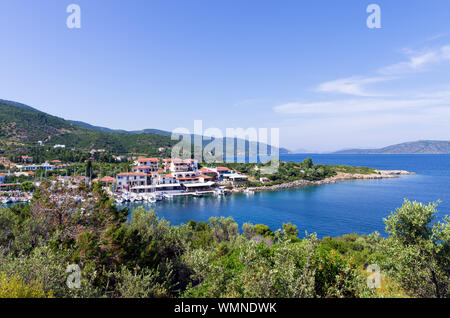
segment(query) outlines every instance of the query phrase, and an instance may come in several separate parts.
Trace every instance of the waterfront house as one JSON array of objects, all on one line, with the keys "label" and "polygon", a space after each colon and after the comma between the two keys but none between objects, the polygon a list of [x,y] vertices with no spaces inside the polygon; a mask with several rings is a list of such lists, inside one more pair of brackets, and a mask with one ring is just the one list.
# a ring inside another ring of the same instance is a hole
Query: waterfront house
[{"label": "waterfront house", "polygon": [[139,158],[136,163],[138,167],[144,167],[151,168],[151,171],[157,171],[158,169],[159,163],[159,159],[157,158]]},{"label": "waterfront house", "polygon": [[206,169],[208,169],[216,173],[218,177],[219,180],[223,180],[225,178],[223,177],[232,173],[232,170],[226,167],[209,167]]},{"label": "waterfront house", "polygon": [[135,172],[143,173],[148,174],[152,174],[150,173],[154,172],[154,168],[152,166],[148,166],[142,165],[144,166],[136,166],[132,167],[132,171]]},{"label": "waterfront house", "polygon": [[208,168],[203,167],[197,171],[203,175],[206,175],[212,177],[213,180],[215,180],[219,178],[219,175],[217,171],[214,171]]},{"label": "waterfront house", "polygon": [[157,177],[157,184],[161,185],[168,184],[173,184],[177,183],[177,181],[175,177],[171,174],[158,174]]},{"label": "waterfront house", "polygon": [[197,171],[198,169],[198,161],[194,159],[175,159],[170,161],[170,168],[171,172],[175,173],[176,172],[180,172]]},{"label": "waterfront house", "polygon": [[271,180],[265,177],[261,177],[260,180],[260,182],[265,183],[271,182],[269,181]]},{"label": "waterfront house", "polygon": [[212,181],[213,181],[213,177],[206,175],[200,175],[198,178],[199,182],[202,183],[206,183]]},{"label": "waterfront house", "polygon": [[214,188],[215,183],[211,181],[207,181],[209,182],[203,182],[189,183],[185,183],[182,185],[186,192],[193,192],[208,191],[212,191]]},{"label": "waterfront house", "polygon": [[147,184],[147,174],[145,173],[133,172],[129,172],[125,173],[119,173],[116,177],[117,190],[119,191],[128,190],[135,186],[146,186]]},{"label": "waterfront house", "polygon": [[223,180],[227,180],[232,182],[233,185],[245,182],[248,180],[248,177],[244,175],[236,173],[232,173],[228,174],[224,174],[223,176]]}]

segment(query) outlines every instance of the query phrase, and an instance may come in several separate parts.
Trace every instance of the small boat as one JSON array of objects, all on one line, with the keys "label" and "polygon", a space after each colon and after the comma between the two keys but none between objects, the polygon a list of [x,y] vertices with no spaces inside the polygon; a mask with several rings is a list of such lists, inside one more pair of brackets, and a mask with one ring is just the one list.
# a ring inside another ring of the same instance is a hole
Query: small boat
[{"label": "small boat", "polygon": [[245,188],[244,193],[249,195],[254,194],[254,191],[252,190],[246,189]]}]

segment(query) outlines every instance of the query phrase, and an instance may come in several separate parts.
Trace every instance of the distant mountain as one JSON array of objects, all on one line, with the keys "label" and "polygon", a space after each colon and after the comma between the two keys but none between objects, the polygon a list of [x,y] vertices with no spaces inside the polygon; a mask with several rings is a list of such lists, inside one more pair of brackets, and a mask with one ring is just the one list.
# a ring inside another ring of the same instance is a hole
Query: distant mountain
[{"label": "distant mountain", "polygon": [[90,129],[99,131],[115,133],[134,134],[139,134],[143,133],[152,134],[156,134],[168,136],[171,136],[171,132],[155,129],[147,129],[131,131],[124,130],[118,129],[112,129],[104,127],[99,126],[95,126],[81,121],[76,121],[68,120],[68,122],[72,123],[79,126]]},{"label": "distant mountain", "polygon": [[300,149],[297,149],[289,153],[298,154],[303,154],[312,153],[312,151],[309,151],[303,148],[298,148]]},{"label": "distant mountain", "polygon": [[[171,132],[162,130],[154,129],[147,129],[131,131],[123,130],[116,130],[108,128],[97,126],[91,125],[87,123],[79,121],[73,121],[69,120],[69,122],[73,123],[73,124],[98,131],[109,132],[128,134],[140,134],[144,133],[151,134],[156,134],[168,136],[170,136],[173,134]],[[288,154],[292,153],[291,151],[285,148],[280,147],[279,149],[279,153],[282,154]],[[268,146],[268,151],[270,154],[271,150],[271,146]],[[246,143],[246,148],[248,148],[249,144],[247,140]],[[209,139],[208,141],[204,142],[204,144],[210,143]],[[192,139],[195,135],[191,135]],[[226,144],[226,141],[228,138],[224,140]]]},{"label": "distant mountain", "polygon": [[383,148],[375,149],[348,149],[335,152],[333,153],[338,154],[450,154],[450,141],[442,141],[425,140],[421,141],[409,142],[388,146]]}]

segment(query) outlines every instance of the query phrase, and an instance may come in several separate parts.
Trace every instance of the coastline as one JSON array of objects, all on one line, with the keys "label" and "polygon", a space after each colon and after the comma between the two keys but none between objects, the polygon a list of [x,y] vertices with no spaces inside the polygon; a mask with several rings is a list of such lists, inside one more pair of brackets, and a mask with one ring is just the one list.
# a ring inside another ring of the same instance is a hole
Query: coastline
[{"label": "coastline", "polygon": [[246,191],[253,191],[257,192],[266,191],[274,191],[307,186],[316,185],[321,185],[337,183],[345,181],[354,180],[372,180],[376,179],[397,178],[402,175],[414,175],[415,173],[402,170],[375,170],[376,173],[368,174],[355,174],[339,172],[334,176],[321,180],[314,181],[304,180],[297,180],[280,184],[268,186],[257,187],[239,188],[235,188],[229,191],[232,193],[238,193]]}]

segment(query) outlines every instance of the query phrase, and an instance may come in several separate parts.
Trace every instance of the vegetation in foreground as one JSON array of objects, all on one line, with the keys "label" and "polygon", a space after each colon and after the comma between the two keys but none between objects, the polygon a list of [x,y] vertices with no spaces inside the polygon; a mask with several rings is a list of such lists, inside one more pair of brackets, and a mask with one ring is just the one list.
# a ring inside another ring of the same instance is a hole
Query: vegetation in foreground
[{"label": "vegetation in foreground", "polygon": [[[274,232],[265,225],[244,224],[241,231],[231,218],[210,218],[209,223],[192,221],[180,226],[171,226],[167,221],[158,218],[154,212],[137,209],[130,218],[126,209],[118,210],[101,188],[101,183],[96,184],[93,189],[85,188],[70,191],[59,184],[44,183],[35,193],[30,205],[18,205],[0,210],[0,297],[449,297],[450,245],[449,216],[436,223],[436,204],[425,205],[408,201],[384,220],[388,237],[383,239],[379,234],[363,235],[351,234],[336,238],[319,239],[313,234],[306,234],[304,238],[298,238],[299,230],[294,224],[283,224],[283,228]],[[81,269],[81,288],[68,288],[66,282],[69,275],[66,271],[68,264],[77,264]],[[373,263],[381,269],[380,288],[371,289],[367,281],[373,282],[373,275],[365,270]],[[86,201],[75,203],[71,200],[71,195],[81,195]]]}]

